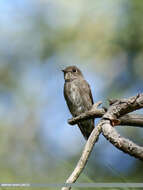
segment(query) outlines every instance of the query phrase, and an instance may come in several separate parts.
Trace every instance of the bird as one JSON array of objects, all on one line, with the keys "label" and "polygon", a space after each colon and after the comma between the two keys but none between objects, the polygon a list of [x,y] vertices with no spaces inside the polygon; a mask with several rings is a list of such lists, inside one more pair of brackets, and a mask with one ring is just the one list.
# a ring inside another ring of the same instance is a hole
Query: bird
[{"label": "bird", "polygon": [[[73,117],[75,117],[91,109],[93,105],[93,99],[91,91],[90,86],[86,80],[85,80],[83,75],[79,68],[76,66],[69,66],[62,70],[64,74],[64,81],[65,79],[64,88],[64,97],[65,99],[70,112],[71,113]],[[89,119],[87,120],[81,121],[77,124],[82,134],[86,140],[88,139],[90,135],[94,128],[94,119]]]}]

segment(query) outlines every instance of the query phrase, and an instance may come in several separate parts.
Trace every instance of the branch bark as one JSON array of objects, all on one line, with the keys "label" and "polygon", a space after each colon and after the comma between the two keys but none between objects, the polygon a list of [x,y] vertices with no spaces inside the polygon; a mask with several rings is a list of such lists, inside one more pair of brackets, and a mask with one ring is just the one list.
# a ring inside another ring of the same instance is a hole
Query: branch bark
[{"label": "branch bark", "polygon": [[120,122],[120,125],[124,125],[138,127],[143,127],[143,114],[127,114],[119,118]]},{"label": "branch bark", "polygon": [[121,135],[117,133],[117,132],[113,126],[112,127],[109,120],[105,120],[104,124],[102,126],[102,132],[103,134],[106,138],[108,140],[116,147],[124,152],[129,154],[130,155],[135,157],[143,161],[143,147],[141,147],[137,145],[128,139],[127,139],[123,137],[121,137]]}]

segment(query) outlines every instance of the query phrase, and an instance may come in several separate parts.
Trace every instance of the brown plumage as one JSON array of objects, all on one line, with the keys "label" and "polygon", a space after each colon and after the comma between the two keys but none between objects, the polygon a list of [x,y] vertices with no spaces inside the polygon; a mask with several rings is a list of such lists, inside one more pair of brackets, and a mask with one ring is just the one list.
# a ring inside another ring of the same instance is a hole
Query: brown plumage
[{"label": "brown plumage", "polygon": [[[70,66],[61,71],[65,72],[64,73],[65,84],[64,85],[64,96],[67,103],[67,105],[73,117],[77,116],[82,113],[91,109],[93,104],[93,100],[89,84],[86,81],[83,76],[82,72],[75,66]],[[94,128],[94,119],[89,119],[91,120],[86,120],[78,123],[79,128],[85,138],[87,140],[91,133]]]}]

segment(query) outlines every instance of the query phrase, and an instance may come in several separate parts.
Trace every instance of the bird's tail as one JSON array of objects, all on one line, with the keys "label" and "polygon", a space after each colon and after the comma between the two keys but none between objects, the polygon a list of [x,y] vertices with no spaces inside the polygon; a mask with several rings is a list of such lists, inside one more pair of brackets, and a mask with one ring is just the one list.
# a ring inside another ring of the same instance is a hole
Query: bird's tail
[{"label": "bird's tail", "polygon": [[92,119],[88,120],[86,120],[79,123],[78,125],[80,129],[81,132],[86,140],[88,139],[90,135],[94,128],[94,120]]}]

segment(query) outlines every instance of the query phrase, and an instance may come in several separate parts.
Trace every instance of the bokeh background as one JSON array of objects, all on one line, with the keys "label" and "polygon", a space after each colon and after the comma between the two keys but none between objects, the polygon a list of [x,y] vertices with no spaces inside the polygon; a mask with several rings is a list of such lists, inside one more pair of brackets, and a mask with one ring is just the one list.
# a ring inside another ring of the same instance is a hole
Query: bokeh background
[{"label": "bokeh background", "polygon": [[[63,183],[72,171],[76,164],[81,154],[85,141],[77,127],[68,125],[67,119],[71,117],[65,102],[63,95],[63,88],[64,82],[62,69],[70,65],[77,65],[83,72],[86,79],[90,84],[93,93],[94,101],[102,100],[104,105],[107,105],[107,98],[116,98],[133,96],[143,91],[143,2],[140,0],[95,0],[74,0],[70,1],[66,0],[1,0],[0,3],[0,183]],[[99,140],[94,148],[87,165],[77,182],[142,182],[143,170],[143,166],[142,162],[121,152],[111,145],[104,137],[100,136]],[[116,128],[122,135],[143,146],[143,130],[140,128],[121,126]]]}]

